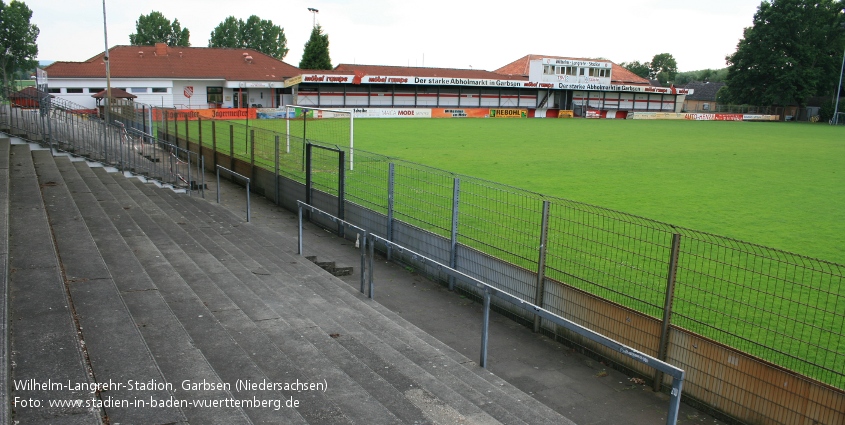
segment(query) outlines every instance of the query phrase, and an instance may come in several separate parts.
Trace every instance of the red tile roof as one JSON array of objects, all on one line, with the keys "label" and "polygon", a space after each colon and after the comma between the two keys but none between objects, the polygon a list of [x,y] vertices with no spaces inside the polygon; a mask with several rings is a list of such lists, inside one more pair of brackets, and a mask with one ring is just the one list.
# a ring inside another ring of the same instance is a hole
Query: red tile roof
[{"label": "red tile roof", "polygon": [[[529,65],[530,61],[544,58],[576,60],[583,61],[592,59],[586,58],[577,58],[554,56],[529,54],[506,65],[492,72],[505,75],[522,76],[528,76],[529,72]],[[638,85],[650,85],[649,80],[638,76],[625,68],[613,63],[612,68],[612,79],[611,83],[615,84]]]},{"label": "red tile roof", "polygon": [[[251,49],[188,47],[173,47],[158,45],[156,46],[115,46],[109,50],[111,78],[120,78],[223,79],[230,81],[281,81],[289,77],[302,74],[298,68],[259,52]],[[51,78],[105,78],[104,54],[100,54],[82,62],[56,62],[45,68]],[[249,55],[252,59],[246,60]]]},{"label": "red tile roof", "polygon": [[[503,75],[485,70],[442,68],[387,66],[373,65],[341,64],[335,68],[333,73],[344,74],[352,74],[359,72],[365,75],[394,76],[440,77],[447,78],[497,79],[503,79]],[[303,70],[303,73],[325,73],[325,71],[309,71]],[[518,75],[510,79],[521,80],[526,80],[522,76]]]}]

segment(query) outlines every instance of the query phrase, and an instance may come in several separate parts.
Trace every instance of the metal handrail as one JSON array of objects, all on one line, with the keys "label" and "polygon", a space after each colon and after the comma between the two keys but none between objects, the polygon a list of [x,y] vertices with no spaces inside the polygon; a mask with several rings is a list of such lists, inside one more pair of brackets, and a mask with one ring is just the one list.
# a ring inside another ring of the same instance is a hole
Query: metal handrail
[{"label": "metal handrail", "polygon": [[[373,272],[372,268],[375,242],[379,241],[401,253],[406,253],[422,263],[434,267],[452,277],[471,283],[483,292],[483,316],[480,359],[479,365],[483,368],[487,368],[487,350],[489,331],[489,316],[491,296],[495,296],[564,328],[622,354],[636,361],[651,367],[672,377],[672,389],[670,395],[670,403],[666,425],[676,425],[678,417],[685,371],[664,361],[623,344],[608,337],[522,299],[492,286],[482,281],[371,232],[366,234],[365,243],[370,243],[369,274],[371,299],[373,291]],[[302,209],[307,209],[358,229],[364,230],[301,201],[297,201],[299,208],[299,254],[302,255]],[[362,248],[362,256],[366,255],[366,249]]]},{"label": "metal handrail", "polygon": [[216,186],[217,194],[217,203],[220,204],[220,171],[222,170],[227,172],[234,176],[239,177],[246,181],[246,221],[249,222],[250,220],[250,178],[249,178],[231,170],[220,165],[216,165],[217,188]]}]

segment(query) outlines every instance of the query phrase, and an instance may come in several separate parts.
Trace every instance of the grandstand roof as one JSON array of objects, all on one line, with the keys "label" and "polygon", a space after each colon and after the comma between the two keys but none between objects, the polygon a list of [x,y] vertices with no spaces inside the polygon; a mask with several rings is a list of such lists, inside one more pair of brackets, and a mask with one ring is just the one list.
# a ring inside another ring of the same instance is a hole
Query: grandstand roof
[{"label": "grandstand roof", "polygon": [[[502,79],[503,75],[493,72],[484,70],[466,69],[443,68],[388,66],[374,65],[340,64],[332,70],[340,74],[361,73],[368,75],[412,76],[419,77],[467,78],[478,79]],[[518,80],[527,80],[527,75],[525,76],[513,76]],[[315,72],[326,73],[325,71],[317,71]],[[309,72],[304,69],[303,72]]]},{"label": "grandstand roof", "polygon": [[[172,47],[160,43],[154,46],[116,46],[109,49],[110,73],[112,78],[158,78],[181,79],[222,79],[230,81],[279,81],[301,73],[300,69],[265,54],[252,49],[189,47]],[[105,78],[105,69],[104,54],[101,53],[83,62],[56,62],[45,68],[51,78]]]},{"label": "grandstand roof", "polygon": [[[516,76],[522,76],[527,77],[529,74],[529,65],[531,60],[539,60],[544,58],[573,60],[578,61],[582,61],[597,60],[594,58],[577,58],[548,55],[543,55],[529,54],[493,71],[494,73],[513,77]],[[620,65],[612,63],[611,84],[637,85],[650,85],[649,80],[638,76]]]}]

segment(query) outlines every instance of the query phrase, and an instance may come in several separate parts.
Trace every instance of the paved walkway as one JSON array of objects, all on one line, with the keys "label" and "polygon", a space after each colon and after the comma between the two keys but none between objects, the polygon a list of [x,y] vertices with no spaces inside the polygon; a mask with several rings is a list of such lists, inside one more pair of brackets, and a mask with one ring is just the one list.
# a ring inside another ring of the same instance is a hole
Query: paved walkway
[{"label": "paved walkway", "polygon": [[[623,374],[560,343],[540,335],[492,311],[488,352],[488,369],[523,391],[580,425],[603,424],[666,424],[669,395],[653,392],[650,386],[636,384]],[[479,357],[482,309],[479,304],[448,290],[443,286],[378,256],[374,273],[375,300],[415,325],[469,358],[477,361]],[[349,284],[349,291],[356,291],[360,284],[359,277],[360,252],[353,243],[339,238],[320,228],[306,223],[304,233],[304,249],[306,254],[319,256],[320,261],[336,261],[339,266],[355,266],[355,274],[341,278]],[[297,218],[295,214],[276,205],[264,198],[253,195],[251,209],[252,224],[268,227],[295,239],[297,232]],[[246,217],[245,189],[228,182],[221,182],[222,205]],[[726,424],[683,403],[678,423]],[[215,178],[208,173],[206,198],[212,203],[215,198]],[[290,251],[295,254],[295,244]]]}]

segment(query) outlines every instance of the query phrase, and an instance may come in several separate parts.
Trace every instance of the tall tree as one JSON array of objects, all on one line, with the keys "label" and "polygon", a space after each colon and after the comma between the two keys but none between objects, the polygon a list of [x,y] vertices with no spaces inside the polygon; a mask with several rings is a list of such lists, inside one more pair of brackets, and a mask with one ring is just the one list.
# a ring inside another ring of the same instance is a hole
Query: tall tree
[{"label": "tall tree", "polygon": [[208,47],[223,47],[236,48],[243,47],[241,41],[241,36],[240,32],[243,21],[235,18],[234,16],[229,16],[216,27],[215,27],[210,36]]},{"label": "tall tree", "polygon": [[666,84],[669,82],[674,80],[678,72],[677,63],[673,55],[666,53],[661,53],[655,55],[650,63],[650,73],[649,78],[656,79],[662,84]]},{"label": "tall tree", "polygon": [[157,43],[165,43],[170,46],[181,46],[185,47],[190,46],[189,38],[191,34],[187,28],[182,29],[177,18],[172,22],[159,12],[153,11],[148,15],[141,15],[136,22],[136,33],[130,35],[130,45],[153,45]]},{"label": "tall tree", "polygon": [[255,15],[251,15],[244,24],[241,31],[244,47],[251,48],[259,51],[280,60],[284,58],[289,50],[286,46],[287,42],[283,29],[275,24],[270,20],[265,20],[261,19]]},{"label": "tall tree", "polygon": [[282,28],[276,25],[270,20],[264,20],[253,14],[245,21],[237,19],[233,16],[228,17],[213,30],[209,42],[209,47],[252,48],[280,60],[285,57],[288,51],[286,37]]},{"label": "tall tree", "polygon": [[30,70],[35,68],[37,64],[35,58],[38,52],[36,41],[40,31],[35,25],[30,23],[32,12],[25,3],[14,0],[7,4],[0,0],[0,68],[3,80],[3,87],[9,87],[8,77],[17,70],[22,69]]},{"label": "tall tree", "polygon": [[647,62],[631,61],[633,62],[623,62],[619,64],[621,66],[627,69],[637,75],[643,78],[648,78],[651,69],[649,63]]},{"label": "tall tree", "polygon": [[329,40],[327,34],[323,34],[321,26],[318,23],[312,30],[309,40],[305,43],[303,56],[298,67],[304,69],[327,70],[332,68],[329,52]]},{"label": "tall tree", "polygon": [[835,92],[845,40],[842,24],[845,1],[823,0],[775,0],[762,2],[754,16],[752,26],[745,29],[736,51],[727,57],[728,73],[726,78],[728,96],[732,102],[766,105],[801,105],[811,96]]}]

